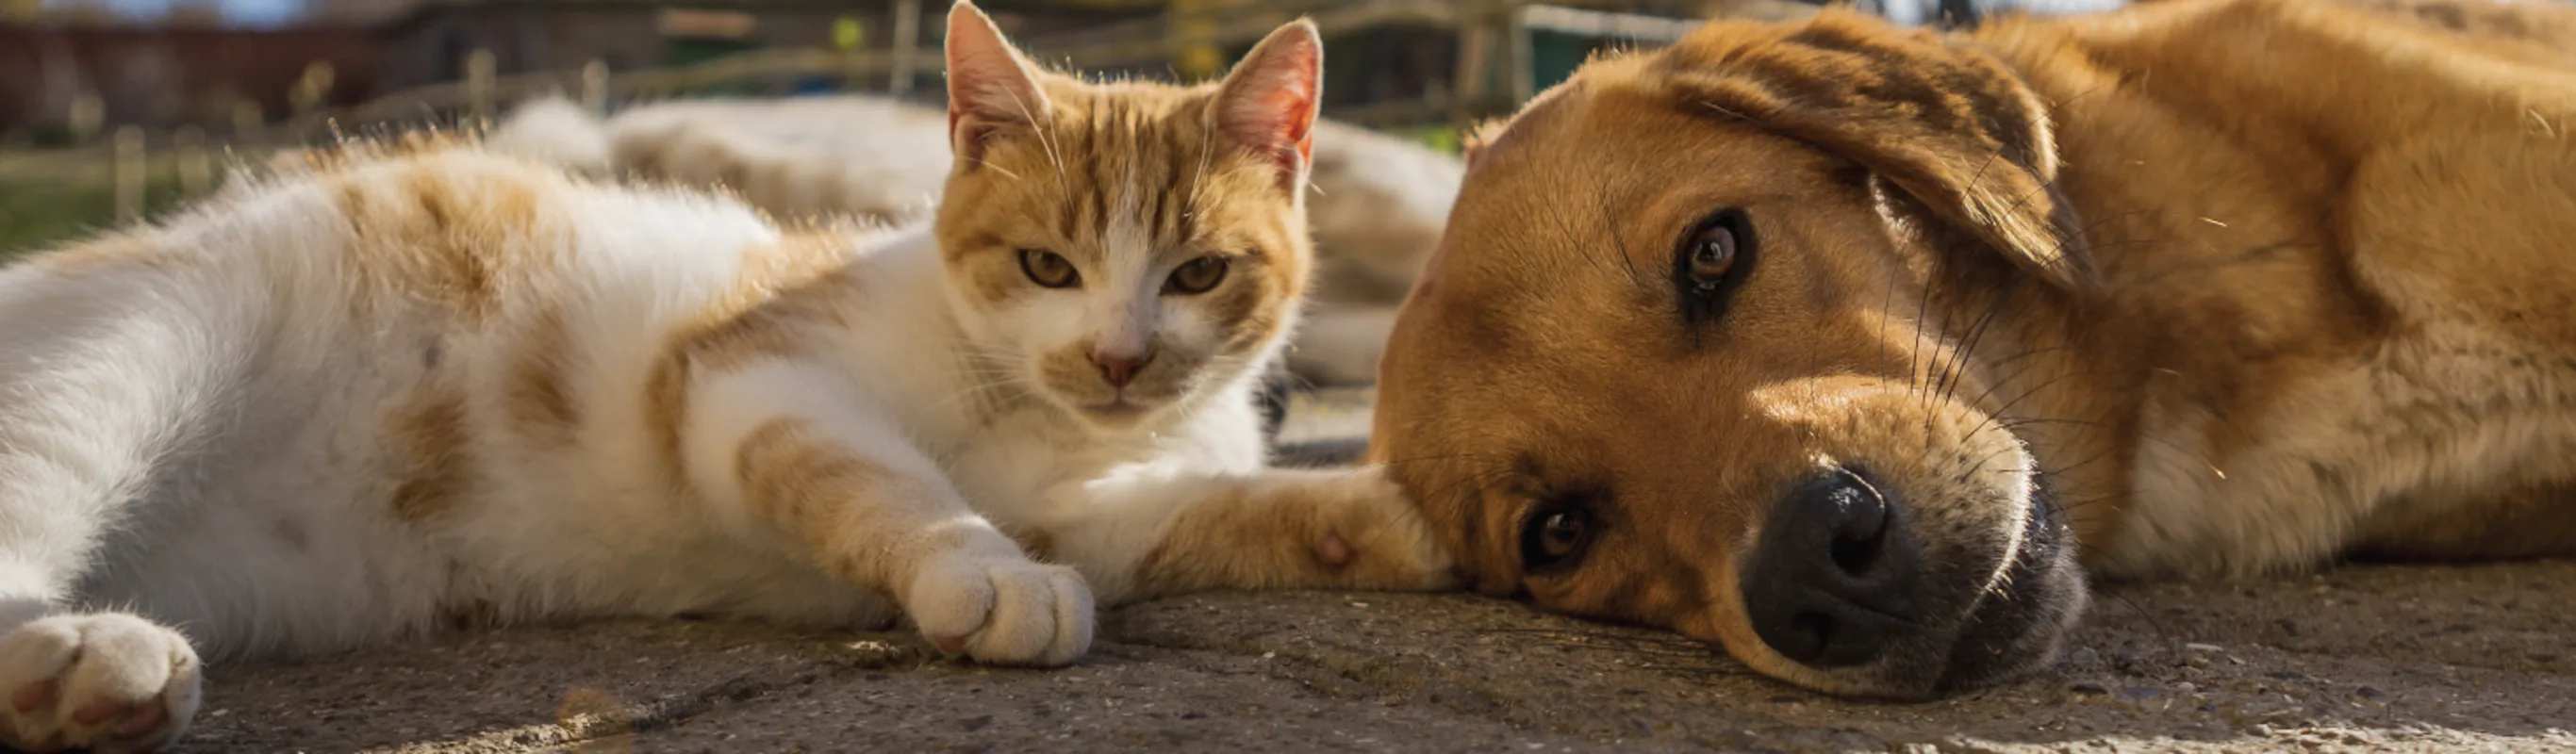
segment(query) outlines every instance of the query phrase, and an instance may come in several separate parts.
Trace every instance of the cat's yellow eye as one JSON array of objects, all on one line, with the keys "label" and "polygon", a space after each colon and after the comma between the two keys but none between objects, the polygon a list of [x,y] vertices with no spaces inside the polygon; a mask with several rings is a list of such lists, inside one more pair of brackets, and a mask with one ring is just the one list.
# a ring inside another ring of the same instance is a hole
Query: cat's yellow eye
[{"label": "cat's yellow eye", "polygon": [[1035,249],[1020,249],[1019,254],[1020,266],[1029,279],[1042,287],[1051,288],[1063,288],[1080,284],[1080,275],[1067,258],[1053,252]]},{"label": "cat's yellow eye", "polygon": [[1203,256],[1177,267],[1167,280],[1166,289],[1172,292],[1187,294],[1199,294],[1211,290],[1224,280],[1229,266],[1225,258],[1214,256]]}]

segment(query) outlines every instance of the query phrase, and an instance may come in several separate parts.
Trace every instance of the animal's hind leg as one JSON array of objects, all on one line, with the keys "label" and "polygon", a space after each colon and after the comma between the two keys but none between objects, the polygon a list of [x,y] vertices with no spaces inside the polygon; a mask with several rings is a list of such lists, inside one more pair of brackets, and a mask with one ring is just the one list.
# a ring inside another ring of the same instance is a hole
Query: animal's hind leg
[{"label": "animal's hind leg", "polygon": [[200,702],[199,658],[187,638],[170,628],[124,612],[86,612],[76,588],[90,574],[113,527],[151,518],[135,508],[152,486],[153,469],[181,447],[215,392],[227,385],[226,333],[214,331],[220,312],[189,304],[186,292],[44,280],[40,291],[21,278],[0,281],[0,749],[126,751],[159,748],[178,737]]},{"label": "animal's hind leg", "polygon": [[2423,498],[2394,501],[2365,526],[2352,555],[2364,560],[2447,561],[2503,560],[2576,555],[2576,483],[2530,487],[2506,495],[2484,498]]}]

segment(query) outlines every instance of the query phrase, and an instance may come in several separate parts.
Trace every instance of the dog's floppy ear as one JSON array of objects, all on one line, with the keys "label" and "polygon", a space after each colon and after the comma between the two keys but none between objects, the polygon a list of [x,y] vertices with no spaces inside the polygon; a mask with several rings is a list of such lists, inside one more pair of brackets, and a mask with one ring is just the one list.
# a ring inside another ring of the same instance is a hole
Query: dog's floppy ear
[{"label": "dog's floppy ear", "polygon": [[1803,24],[1720,23],[1708,25],[1665,53],[1655,71],[1680,105],[1711,117],[1739,119],[1853,160],[1887,180],[1942,219],[1974,234],[2017,264],[2063,289],[2091,287],[2096,274],[2076,213],[2053,185],[2059,165],[2046,107],[2009,69],[1993,57],[1926,32],[1899,30],[1854,12],[1829,8]]}]

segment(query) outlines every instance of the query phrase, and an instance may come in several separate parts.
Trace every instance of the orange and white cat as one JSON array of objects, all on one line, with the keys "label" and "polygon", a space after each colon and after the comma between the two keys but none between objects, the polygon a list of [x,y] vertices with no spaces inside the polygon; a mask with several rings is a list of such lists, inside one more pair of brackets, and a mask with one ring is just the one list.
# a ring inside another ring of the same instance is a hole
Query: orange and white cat
[{"label": "orange and white cat", "polygon": [[[939,110],[870,94],[779,98],[667,100],[627,107],[604,120],[562,97],[543,97],[518,105],[483,141],[486,147],[559,164],[590,176],[628,176],[689,186],[722,187],[750,205],[781,217],[844,216],[899,222],[932,210],[951,164],[947,124]],[[1283,359],[1285,368],[1304,381],[1325,386],[1371,383],[1396,310],[1435,248],[1465,171],[1457,158],[1406,139],[1320,118],[1313,127],[1307,203],[1317,262],[1301,322]]]},{"label": "orange and white cat", "polygon": [[933,225],[913,229],[781,228],[730,198],[591,182],[542,165],[435,139],[321,155],[166,223],[58,249],[0,273],[0,742],[17,749],[151,750],[176,739],[199,704],[199,658],[281,657],[364,647],[459,626],[685,613],[868,628],[903,616],[942,649],[992,663],[1062,665],[1087,651],[1097,605],[1211,587],[1445,588],[1450,564],[1397,490],[1373,470],[1267,469],[1252,390],[1294,323],[1310,260],[1301,200],[1322,48],[1311,24],[1283,26],[1220,82],[1188,89],[1142,83],[1091,84],[1032,68],[971,5],[952,12],[948,43],[955,167]]}]

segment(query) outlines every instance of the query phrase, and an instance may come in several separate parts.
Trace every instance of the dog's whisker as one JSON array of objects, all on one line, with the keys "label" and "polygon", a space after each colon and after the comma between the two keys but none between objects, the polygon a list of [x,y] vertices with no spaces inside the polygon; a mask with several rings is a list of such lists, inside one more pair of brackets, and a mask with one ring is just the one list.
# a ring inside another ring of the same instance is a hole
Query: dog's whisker
[{"label": "dog's whisker", "polygon": [[1646,283],[1639,275],[1635,266],[1634,257],[1627,244],[1624,236],[1617,227],[1605,177],[1596,172],[1594,175],[1596,210],[1603,232],[1611,238],[1616,252],[1620,258],[1630,281],[1641,295],[1648,295]]}]

